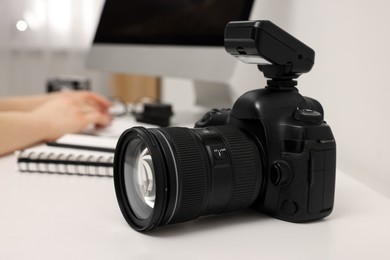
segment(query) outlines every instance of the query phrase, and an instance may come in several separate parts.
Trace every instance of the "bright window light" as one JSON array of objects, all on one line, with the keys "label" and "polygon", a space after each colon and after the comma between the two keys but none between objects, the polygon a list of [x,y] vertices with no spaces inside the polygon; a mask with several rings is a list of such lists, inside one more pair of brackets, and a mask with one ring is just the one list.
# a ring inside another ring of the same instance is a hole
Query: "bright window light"
[{"label": "bright window light", "polygon": [[19,20],[18,22],[17,20],[16,26],[17,30],[22,32],[27,30],[28,29],[28,25],[26,21],[24,20]]}]

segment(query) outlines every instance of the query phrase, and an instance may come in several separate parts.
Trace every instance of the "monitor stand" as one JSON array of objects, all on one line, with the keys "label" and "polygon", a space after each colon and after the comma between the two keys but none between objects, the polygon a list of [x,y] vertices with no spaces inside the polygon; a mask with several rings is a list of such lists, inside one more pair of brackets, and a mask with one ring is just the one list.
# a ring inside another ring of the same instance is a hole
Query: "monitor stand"
[{"label": "monitor stand", "polygon": [[193,127],[196,121],[197,121],[208,111],[214,108],[222,109],[223,108],[231,108],[233,103],[232,99],[231,94],[230,86],[226,83],[214,82],[199,80],[193,80],[192,82],[194,98],[194,103],[183,109],[174,109],[174,115],[171,122],[171,126],[180,126]]},{"label": "monitor stand", "polygon": [[229,84],[218,82],[213,82],[197,80],[194,80],[195,101],[195,105],[202,107],[209,110],[215,108],[221,109],[222,108],[231,108],[233,104],[233,100],[232,100],[230,88]]}]

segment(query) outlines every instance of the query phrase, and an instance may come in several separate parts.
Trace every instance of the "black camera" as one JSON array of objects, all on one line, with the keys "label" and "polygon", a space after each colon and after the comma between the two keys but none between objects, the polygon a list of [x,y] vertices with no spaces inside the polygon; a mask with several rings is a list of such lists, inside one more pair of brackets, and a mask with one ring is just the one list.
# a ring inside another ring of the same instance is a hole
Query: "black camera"
[{"label": "black camera", "polygon": [[249,207],[277,218],[292,222],[306,222],[326,217],[332,212],[334,201],[336,162],[336,146],[332,131],[323,118],[324,112],[319,102],[311,98],[302,96],[298,92],[296,79],[300,74],[310,71],[314,63],[314,51],[310,48],[269,21],[248,21],[244,22],[230,22],[225,29],[225,49],[232,55],[245,62],[257,64],[268,80],[265,88],[250,91],[242,95],[234,104],[232,109],[212,110],[197,122],[194,129],[175,127],[148,129],[136,127],[127,130],[121,135],[116,148],[114,163],[114,179],[116,195],[123,215],[132,228],[138,231],[147,231],[163,225],[191,220],[201,216],[235,211]]}]

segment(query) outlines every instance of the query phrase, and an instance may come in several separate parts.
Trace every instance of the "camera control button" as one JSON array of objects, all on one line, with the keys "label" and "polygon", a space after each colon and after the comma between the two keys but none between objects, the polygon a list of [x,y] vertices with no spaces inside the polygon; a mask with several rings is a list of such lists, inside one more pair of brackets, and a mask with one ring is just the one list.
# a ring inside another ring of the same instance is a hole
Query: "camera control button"
[{"label": "camera control button", "polygon": [[290,181],[292,176],[292,171],[288,163],[284,161],[275,161],[272,166],[271,168],[270,175],[270,179],[272,183],[276,186],[283,186],[287,185]]},{"label": "camera control button", "polygon": [[282,204],[280,208],[280,210],[283,214],[288,215],[294,215],[298,210],[298,204],[293,201],[289,200],[285,200]]},{"label": "camera control button", "polygon": [[322,114],[314,110],[308,109],[298,109],[294,112],[293,117],[294,119],[298,121],[310,124],[321,124],[323,120],[323,118]]}]

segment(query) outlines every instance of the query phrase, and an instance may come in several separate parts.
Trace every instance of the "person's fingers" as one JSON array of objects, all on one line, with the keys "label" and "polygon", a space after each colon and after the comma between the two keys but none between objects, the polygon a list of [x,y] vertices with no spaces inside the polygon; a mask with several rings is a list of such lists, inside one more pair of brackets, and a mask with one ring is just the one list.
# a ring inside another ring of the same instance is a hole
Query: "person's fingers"
[{"label": "person's fingers", "polygon": [[98,105],[104,108],[105,109],[107,109],[112,106],[112,105],[111,101],[110,101],[104,97],[96,94],[92,92],[86,92],[85,94],[86,96],[89,100],[94,102]]},{"label": "person's fingers", "polygon": [[107,126],[111,123],[111,119],[112,120],[110,116],[102,113],[98,111],[92,111],[85,113],[84,116],[83,115],[85,122],[88,124],[92,124],[102,126]]},{"label": "person's fingers", "polygon": [[72,102],[75,104],[79,105],[86,104],[95,106],[99,107],[100,110],[104,111],[109,109],[112,105],[111,101],[110,101],[106,98],[95,93],[90,91],[66,91],[68,92],[63,92],[57,97],[67,97]]},{"label": "person's fingers", "polygon": [[88,102],[86,104],[85,102],[78,104],[77,108],[79,112],[84,114],[85,113],[98,112],[102,112],[102,111],[101,107],[96,104],[97,103],[92,102]]}]

